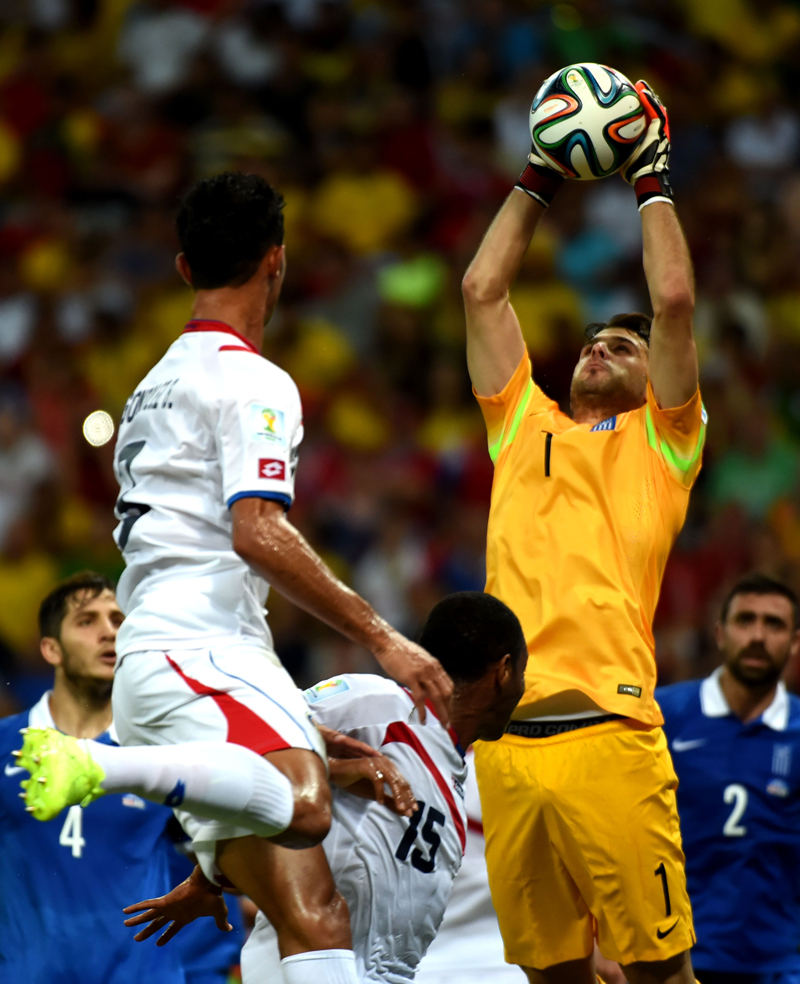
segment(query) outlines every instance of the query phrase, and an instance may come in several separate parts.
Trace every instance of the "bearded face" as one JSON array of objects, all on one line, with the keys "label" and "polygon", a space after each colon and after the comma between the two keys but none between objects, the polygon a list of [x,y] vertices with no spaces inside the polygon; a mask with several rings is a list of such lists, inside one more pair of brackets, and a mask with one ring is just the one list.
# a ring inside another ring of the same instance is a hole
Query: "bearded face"
[{"label": "bearded face", "polygon": [[788,599],[779,594],[740,594],[732,599],[725,621],[717,626],[717,640],[725,665],[732,676],[745,687],[756,689],[768,688],[779,679],[791,655],[798,645],[798,634],[795,628],[792,606]]},{"label": "bearded face", "polygon": [[634,333],[622,328],[608,328],[598,333],[592,341],[584,346],[573,374],[570,394],[573,413],[580,408],[608,408],[609,415],[634,409],[643,405],[646,399],[648,352],[646,343]]}]

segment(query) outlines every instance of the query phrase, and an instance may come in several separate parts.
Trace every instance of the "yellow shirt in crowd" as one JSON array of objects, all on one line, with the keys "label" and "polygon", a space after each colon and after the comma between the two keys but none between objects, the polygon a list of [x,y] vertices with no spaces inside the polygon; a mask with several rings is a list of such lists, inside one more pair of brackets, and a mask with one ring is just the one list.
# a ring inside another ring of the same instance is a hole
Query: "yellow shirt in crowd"
[{"label": "yellow shirt in crowd", "polygon": [[646,404],[637,410],[616,415],[596,425],[574,423],[533,381],[527,351],[508,384],[494,397],[477,397],[488,429],[489,448],[495,467],[488,532],[486,591],[504,601],[519,616],[529,648],[525,693],[514,717],[526,718],[537,701],[568,690],[582,691],[600,707],[656,726],[664,721],[653,695],[656,679],[652,623],[667,557],[685,518],[690,490],[700,469],[706,416],[698,391],[684,407],[660,410],[648,382]]}]

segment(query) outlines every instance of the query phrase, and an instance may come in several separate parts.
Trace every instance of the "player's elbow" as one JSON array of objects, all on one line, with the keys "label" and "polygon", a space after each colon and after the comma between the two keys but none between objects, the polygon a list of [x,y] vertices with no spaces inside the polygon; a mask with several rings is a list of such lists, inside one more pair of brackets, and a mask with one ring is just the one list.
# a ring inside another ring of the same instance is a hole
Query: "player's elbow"
[{"label": "player's elbow", "polygon": [[462,279],[462,294],[466,304],[475,306],[496,303],[507,296],[508,285],[500,281],[489,273],[484,273],[470,266]]},{"label": "player's elbow", "polygon": [[693,316],[695,303],[694,292],[690,284],[677,283],[662,291],[654,304],[654,314],[656,318],[673,321],[681,319],[690,322]]},{"label": "player's elbow", "polygon": [[253,530],[245,527],[240,527],[234,525],[232,533],[232,545],[235,552],[244,562],[253,567],[264,551],[259,549],[256,537]]}]

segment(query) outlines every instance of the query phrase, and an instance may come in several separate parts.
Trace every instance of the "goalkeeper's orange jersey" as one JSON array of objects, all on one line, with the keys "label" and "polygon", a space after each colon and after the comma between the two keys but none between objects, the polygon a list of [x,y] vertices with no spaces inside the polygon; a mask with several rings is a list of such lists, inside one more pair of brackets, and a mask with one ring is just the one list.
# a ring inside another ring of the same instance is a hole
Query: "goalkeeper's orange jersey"
[{"label": "goalkeeper's orange jersey", "polygon": [[527,352],[506,387],[494,397],[478,397],[488,430],[489,446],[495,469],[488,531],[486,591],[504,601],[521,620],[529,651],[525,695],[513,716],[524,719],[535,702],[567,690],[580,690],[604,709],[655,725],[664,721],[653,696],[656,680],[652,623],[668,553],[685,519],[690,489],[699,471],[705,434],[705,414],[698,391],[684,407],[660,410],[648,383],[646,405],[591,426],[573,422],[533,381]]}]

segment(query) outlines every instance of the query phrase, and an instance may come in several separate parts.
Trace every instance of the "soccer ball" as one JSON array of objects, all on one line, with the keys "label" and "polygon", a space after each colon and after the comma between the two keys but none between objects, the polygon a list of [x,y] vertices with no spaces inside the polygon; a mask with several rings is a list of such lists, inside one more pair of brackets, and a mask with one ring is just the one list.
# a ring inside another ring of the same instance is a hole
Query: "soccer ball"
[{"label": "soccer ball", "polygon": [[599,179],[616,172],[628,161],[645,133],[647,122],[638,92],[625,76],[611,68],[594,63],[580,63],[567,66],[552,74],[542,85],[534,97],[530,113],[530,126],[533,144],[546,162],[563,177],[585,180]]}]

